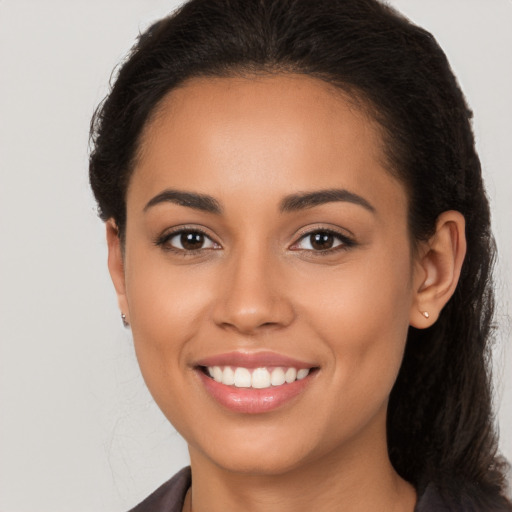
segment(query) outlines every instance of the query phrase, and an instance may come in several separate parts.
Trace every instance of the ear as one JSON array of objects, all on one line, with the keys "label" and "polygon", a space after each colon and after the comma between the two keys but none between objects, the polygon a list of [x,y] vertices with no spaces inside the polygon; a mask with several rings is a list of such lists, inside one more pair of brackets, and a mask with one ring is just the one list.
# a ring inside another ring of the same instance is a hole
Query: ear
[{"label": "ear", "polygon": [[119,231],[113,219],[109,219],[106,223],[106,236],[108,248],[108,266],[111,278],[113,282],[116,292],[120,309],[122,314],[126,315],[126,320],[129,324],[129,310],[126,295],[124,264],[123,252],[119,235]]},{"label": "ear", "polygon": [[441,311],[453,294],[457,285],[466,252],[465,219],[461,213],[456,211],[446,211],[439,216],[436,223],[436,232],[429,240],[421,245],[415,266],[414,279],[414,286],[415,294],[410,313],[410,325],[417,328],[426,328],[435,323]]}]

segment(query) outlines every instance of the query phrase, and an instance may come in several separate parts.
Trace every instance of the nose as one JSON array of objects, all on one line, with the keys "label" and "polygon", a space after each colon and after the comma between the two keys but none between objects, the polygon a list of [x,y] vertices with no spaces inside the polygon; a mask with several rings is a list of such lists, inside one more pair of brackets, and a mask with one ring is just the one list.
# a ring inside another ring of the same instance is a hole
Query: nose
[{"label": "nose", "polygon": [[292,304],[286,293],[286,280],[275,261],[266,254],[254,254],[248,255],[240,254],[227,265],[222,275],[213,315],[215,323],[222,328],[234,330],[244,334],[255,334],[259,332],[286,327],[293,321],[295,314]]}]

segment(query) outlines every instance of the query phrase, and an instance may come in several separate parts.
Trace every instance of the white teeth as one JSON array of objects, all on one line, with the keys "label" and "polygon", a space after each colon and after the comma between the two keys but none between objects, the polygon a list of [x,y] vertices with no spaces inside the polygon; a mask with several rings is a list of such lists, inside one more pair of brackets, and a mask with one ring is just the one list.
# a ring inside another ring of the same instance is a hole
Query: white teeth
[{"label": "white teeth", "polygon": [[271,382],[270,375],[269,371],[265,368],[258,368],[253,371],[251,383],[253,388],[260,389],[267,388],[271,386]]},{"label": "white teeth", "polygon": [[297,380],[301,380],[305,378],[309,373],[309,369],[299,369],[297,373]]},{"label": "white teeth", "polygon": [[245,368],[237,367],[234,373],[234,383],[235,387],[240,387],[247,388],[251,387],[251,374],[249,370]]},{"label": "white teeth", "polygon": [[286,380],[285,377],[285,373],[282,368],[276,368],[272,371],[271,378],[271,382],[272,386],[278,386],[284,384]]},{"label": "white teeth", "polygon": [[230,367],[228,366],[224,368],[223,374],[222,383],[226,385],[234,385],[235,381],[234,370]]},{"label": "white teeth", "polygon": [[213,369],[213,377],[216,382],[222,382],[222,380],[223,372],[221,368],[217,366],[216,365]]},{"label": "white teeth", "polygon": [[297,370],[294,368],[288,368],[286,371],[285,375],[285,379],[287,383],[291,383],[295,381],[297,376]]},{"label": "white teeth", "polygon": [[301,380],[307,377],[310,373],[310,369],[303,368],[298,370],[292,367],[286,368],[277,367],[269,369],[264,367],[253,369],[238,367],[234,368],[230,366],[221,367],[219,366],[207,367],[207,373],[217,382],[230,386],[234,386],[240,388],[245,388],[264,389],[273,386],[280,386],[286,383],[290,384],[297,380]]}]

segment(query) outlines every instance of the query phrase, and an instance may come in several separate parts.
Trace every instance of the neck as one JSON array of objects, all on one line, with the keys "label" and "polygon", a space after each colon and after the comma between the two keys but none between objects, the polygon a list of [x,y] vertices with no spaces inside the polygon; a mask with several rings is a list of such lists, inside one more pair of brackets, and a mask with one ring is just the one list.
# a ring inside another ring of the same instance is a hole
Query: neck
[{"label": "neck", "polygon": [[[305,512],[313,509],[317,512],[330,512],[342,509],[346,512],[359,512],[373,510],[396,512],[413,512],[416,500],[415,490],[396,473],[388,458],[385,435],[381,438],[370,435],[361,440],[351,441],[347,446],[278,473],[238,472],[220,467],[202,454],[190,447],[193,486],[183,511],[204,512],[224,512],[228,510],[243,510],[249,512]],[[191,503],[191,508],[186,507]]]}]

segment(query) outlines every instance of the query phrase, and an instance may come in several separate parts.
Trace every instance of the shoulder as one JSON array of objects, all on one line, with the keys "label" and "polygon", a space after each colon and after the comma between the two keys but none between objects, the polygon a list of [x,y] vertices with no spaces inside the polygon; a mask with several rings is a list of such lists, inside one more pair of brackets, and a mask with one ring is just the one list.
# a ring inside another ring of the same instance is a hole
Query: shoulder
[{"label": "shoulder", "polygon": [[128,512],[181,512],[186,493],[191,484],[191,474],[190,467],[185,467],[135,507]]},{"label": "shoulder", "polygon": [[[512,512],[512,509],[501,496],[493,496],[480,492],[470,492],[460,489],[455,493],[446,494],[439,492],[435,485],[429,483],[419,494],[418,501],[414,512]],[[451,496],[458,495],[457,499]]]}]

